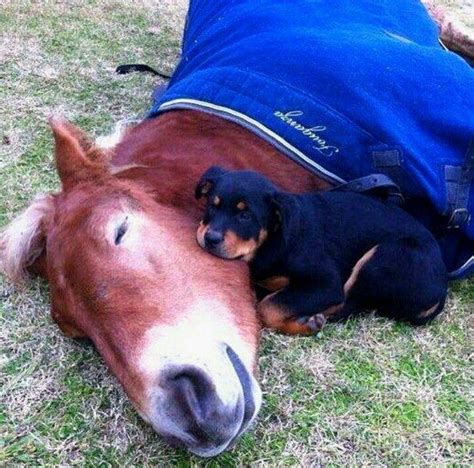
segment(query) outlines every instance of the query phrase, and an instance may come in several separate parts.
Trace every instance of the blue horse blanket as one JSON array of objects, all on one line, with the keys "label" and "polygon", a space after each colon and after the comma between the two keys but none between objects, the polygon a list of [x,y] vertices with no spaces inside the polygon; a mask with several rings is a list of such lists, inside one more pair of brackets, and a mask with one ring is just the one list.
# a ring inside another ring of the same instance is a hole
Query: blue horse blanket
[{"label": "blue horse blanket", "polygon": [[338,184],[375,173],[384,173],[399,185],[407,201],[405,207],[431,229],[439,239],[447,266],[453,278],[466,276],[474,271],[474,142],[474,72],[463,59],[441,47],[435,25],[420,2],[414,0],[191,0],[183,39],[181,60],[165,92],[155,97],[150,117],[174,109],[196,109],[215,114],[244,126],[273,144],[290,158],[329,181]]}]

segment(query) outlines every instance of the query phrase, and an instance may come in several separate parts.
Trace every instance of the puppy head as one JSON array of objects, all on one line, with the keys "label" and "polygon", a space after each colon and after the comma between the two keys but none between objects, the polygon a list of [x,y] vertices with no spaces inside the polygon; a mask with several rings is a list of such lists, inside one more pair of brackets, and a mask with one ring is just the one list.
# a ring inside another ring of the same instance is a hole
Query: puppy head
[{"label": "puppy head", "polygon": [[198,183],[195,192],[196,198],[207,197],[205,212],[197,231],[197,239],[200,246],[214,255],[228,259],[242,259],[249,261],[253,258],[257,250],[267,238],[268,234],[274,230],[278,219],[278,210],[273,201],[273,196],[277,191],[276,187],[265,177],[253,171],[231,171],[215,166],[205,172]]}]

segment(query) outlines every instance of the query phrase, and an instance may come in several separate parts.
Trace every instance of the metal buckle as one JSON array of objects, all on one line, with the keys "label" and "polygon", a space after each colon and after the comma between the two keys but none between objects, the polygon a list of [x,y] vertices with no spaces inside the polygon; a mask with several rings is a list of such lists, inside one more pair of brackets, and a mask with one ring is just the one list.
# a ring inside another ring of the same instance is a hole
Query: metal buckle
[{"label": "metal buckle", "polygon": [[448,222],[448,229],[454,229],[459,228],[470,221],[471,216],[467,208],[458,208],[453,211],[451,216]]}]

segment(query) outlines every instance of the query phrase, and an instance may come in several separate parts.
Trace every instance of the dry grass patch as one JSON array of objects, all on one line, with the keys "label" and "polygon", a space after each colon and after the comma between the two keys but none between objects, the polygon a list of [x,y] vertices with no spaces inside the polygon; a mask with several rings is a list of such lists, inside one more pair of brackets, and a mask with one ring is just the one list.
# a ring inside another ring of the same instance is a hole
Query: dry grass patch
[{"label": "dry grass patch", "polygon": [[[370,316],[326,328],[321,338],[290,338],[265,332],[260,361],[264,406],[253,432],[246,434],[234,450],[207,462],[164,446],[150,428],[141,421],[95,351],[88,344],[65,338],[50,319],[46,285],[37,280],[20,292],[0,278],[0,464],[81,465],[257,465],[389,465],[468,464],[473,446],[472,429],[472,333],[471,313],[474,307],[474,283],[456,283],[445,315],[432,326],[416,329]],[[119,119],[145,115],[156,79],[145,75],[114,76],[113,69],[120,63],[143,62],[169,72],[177,60],[186,1],[92,1],[2,2],[0,13],[0,224],[4,224],[38,193],[57,189],[58,183],[52,163],[51,140],[44,115],[60,111],[96,136],[108,132]]]}]

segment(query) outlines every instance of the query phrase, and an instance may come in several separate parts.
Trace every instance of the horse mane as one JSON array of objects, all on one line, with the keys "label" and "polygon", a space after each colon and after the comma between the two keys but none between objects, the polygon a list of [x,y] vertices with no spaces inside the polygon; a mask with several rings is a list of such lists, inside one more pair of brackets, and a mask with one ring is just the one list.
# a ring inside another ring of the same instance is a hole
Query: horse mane
[{"label": "horse mane", "polygon": [[0,272],[4,274],[14,283],[20,283],[24,281],[26,277],[27,269],[40,257],[46,246],[46,238],[43,227],[47,217],[50,216],[53,210],[53,195],[39,195],[33,201],[28,208],[19,215],[4,228],[0,233]]}]

